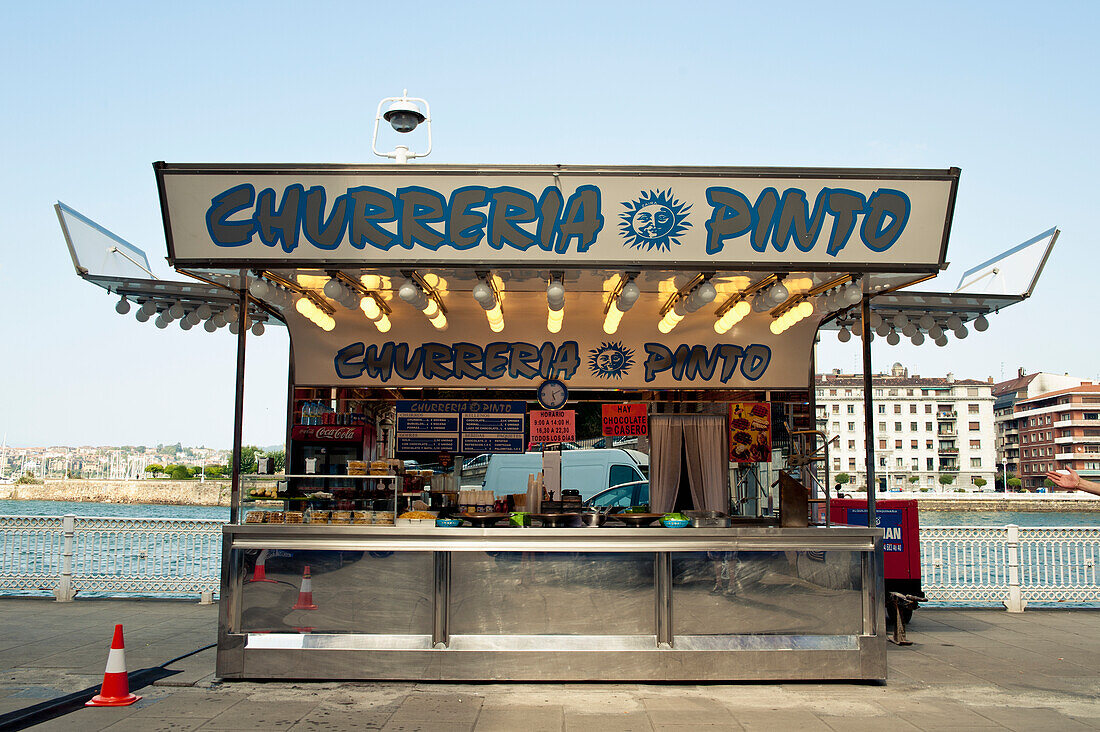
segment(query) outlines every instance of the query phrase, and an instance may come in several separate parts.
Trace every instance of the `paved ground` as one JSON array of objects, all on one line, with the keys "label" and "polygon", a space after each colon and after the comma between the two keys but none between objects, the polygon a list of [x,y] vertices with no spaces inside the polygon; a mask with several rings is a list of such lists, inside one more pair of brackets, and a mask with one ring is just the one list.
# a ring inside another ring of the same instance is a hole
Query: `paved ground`
[{"label": "paved ground", "polygon": [[[427,684],[395,683],[218,683],[213,677],[213,651],[205,651],[170,666],[179,673],[138,691],[145,699],[122,709],[84,709],[37,726],[36,730],[222,730],[243,729],[443,731],[642,730],[960,730],[964,729],[1065,730],[1100,729],[1100,610],[1029,611],[1019,616],[991,610],[921,610],[910,629],[914,647],[889,649],[890,681],[884,686],[842,684],[643,685]],[[113,623],[124,623],[129,672],[154,666],[215,641],[216,608],[179,602],[85,600],[69,604],[7,598],[0,601],[0,714],[100,683]]]}]

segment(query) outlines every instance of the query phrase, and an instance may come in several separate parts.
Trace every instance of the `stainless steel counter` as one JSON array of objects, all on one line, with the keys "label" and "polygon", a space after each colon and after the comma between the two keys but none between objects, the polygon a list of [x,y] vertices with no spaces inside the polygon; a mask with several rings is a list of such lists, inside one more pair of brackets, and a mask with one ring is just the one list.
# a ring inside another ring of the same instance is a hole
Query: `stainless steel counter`
[{"label": "stainless steel counter", "polygon": [[224,567],[217,673],[224,678],[335,678],[457,680],[657,680],[882,679],[886,676],[881,531],[862,528],[810,528],[742,527],[725,529],[603,528],[460,528],[302,525],[242,525],[224,527]]}]

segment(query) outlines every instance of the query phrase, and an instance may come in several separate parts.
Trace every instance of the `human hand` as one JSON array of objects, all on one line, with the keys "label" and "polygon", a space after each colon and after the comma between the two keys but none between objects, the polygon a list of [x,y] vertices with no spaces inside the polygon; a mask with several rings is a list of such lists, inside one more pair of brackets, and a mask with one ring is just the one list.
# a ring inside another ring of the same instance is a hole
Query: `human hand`
[{"label": "human hand", "polygon": [[1068,474],[1063,472],[1051,471],[1046,472],[1046,478],[1050,480],[1058,486],[1066,489],[1075,490],[1079,488],[1081,483],[1081,479],[1077,472],[1068,468]]}]

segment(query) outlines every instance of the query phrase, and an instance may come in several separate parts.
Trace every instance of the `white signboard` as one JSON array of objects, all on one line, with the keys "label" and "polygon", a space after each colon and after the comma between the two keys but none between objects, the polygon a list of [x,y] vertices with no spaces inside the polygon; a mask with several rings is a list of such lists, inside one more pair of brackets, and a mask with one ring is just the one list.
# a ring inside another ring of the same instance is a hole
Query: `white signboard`
[{"label": "white signboard", "polygon": [[643,267],[730,266],[744,268],[829,266],[883,271],[936,270],[943,264],[959,171],[810,170],[706,168],[487,167],[369,166],[357,167],[186,166],[156,164],[171,261],[176,266],[468,264],[592,267],[630,264]]}]

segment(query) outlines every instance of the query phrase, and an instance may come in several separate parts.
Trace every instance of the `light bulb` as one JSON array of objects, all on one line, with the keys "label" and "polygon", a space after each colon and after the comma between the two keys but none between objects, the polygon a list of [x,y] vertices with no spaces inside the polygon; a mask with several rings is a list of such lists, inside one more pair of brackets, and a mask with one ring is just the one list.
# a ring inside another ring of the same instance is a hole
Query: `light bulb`
[{"label": "light bulb", "polygon": [[231,334],[236,335],[240,332],[239,324],[238,321],[235,320],[230,323],[228,329]]},{"label": "light bulb", "polygon": [[947,327],[952,330],[958,330],[962,325],[962,320],[956,315],[951,315],[946,322]]},{"label": "light bulb", "polygon": [[360,304],[360,308],[369,319],[374,320],[378,318],[381,313],[381,310],[375,298],[369,296],[363,298]]},{"label": "light bulb", "polygon": [[499,321],[491,322],[489,324],[491,331],[498,333],[504,329],[504,324],[503,319]]},{"label": "light bulb", "polygon": [[323,330],[327,332],[331,332],[335,326],[335,321],[331,317],[327,317],[320,325]]},{"label": "light bulb", "polygon": [[934,341],[936,345],[942,347],[947,345],[948,341],[947,337],[941,334],[941,336]]},{"label": "light bulb", "polygon": [[564,304],[565,292],[565,288],[561,282],[555,280],[548,285],[546,294],[548,303],[553,310],[560,310]]},{"label": "light bulb", "polygon": [[208,304],[202,304],[197,308],[195,312],[201,320],[208,320],[212,314],[212,310]]},{"label": "light bulb", "polygon": [[873,328],[878,328],[882,322],[881,316],[877,312],[872,312],[870,316],[869,322]]},{"label": "light bulb", "polygon": [[309,318],[310,314],[317,308],[307,297],[301,297],[295,302],[295,307],[298,313],[305,317]]},{"label": "light bulb", "polygon": [[717,295],[717,290],[710,282],[705,282],[697,288],[696,293],[704,305],[713,301]]},{"label": "light bulb", "polygon": [[370,290],[379,290],[382,284],[380,275],[368,274],[360,277],[361,284],[366,288]]},{"label": "light bulb", "polygon": [[886,337],[887,343],[892,346],[897,345],[900,341],[900,337],[896,331],[891,329],[889,333]]},{"label": "light bulb", "polygon": [[736,312],[740,318],[747,316],[752,309],[751,304],[744,300],[742,300],[733,305],[733,312]]},{"label": "light bulb", "polygon": [[860,287],[853,282],[843,289],[843,299],[846,304],[853,305],[861,301],[862,295]]},{"label": "light bulb", "polygon": [[769,306],[766,298],[764,292],[760,291],[754,296],[751,303],[752,310],[758,313],[762,313],[769,309]]},{"label": "light bulb", "polygon": [[218,328],[225,326],[227,322],[223,313],[218,313],[212,316],[211,320],[215,325]]},{"label": "light bulb", "polygon": [[989,325],[988,321],[984,314],[978,316],[973,323],[974,329],[979,332],[983,332],[987,330]]},{"label": "light bulb", "polygon": [[203,326],[206,331],[210,333],[217,331],[218,327],[216,323],[211,319],[205,321]]},{"label": "light bulb", "polygon": [[249,290],[250,294],[259,299],[265,299],[270,292],[270,285],[265,280],[259,279],[254,279],[249,286]]},{"label": "light bulb", "polygon": [[641,294],[639,286],[633,281],[629,281],[623,287],[619,297],[618,304],[619,309],[624,312],[632,307],[636,302]]},{"label": "light bulb", "polygon": [[934,325],[927,329],[928,336],[935,341],[940,339],[943,334],[943,332],[939,325]]},{"label": "light bulb", "polygon": [[902,313],[898,313],[893,319],[893,323],[896,329],[904,329],[908,323],[908,318]]},{"label": "light bulb", "polygon": [[179,320],[179,326],[182,330],[186,331],[190,330],[193,326],[191,322],[188,318],[184,318]]},{"label": "light bulb", "polygon": [[331,278],[325,284],[322,290],[324,295],[335,301],[340,301],[345,295],[344,287],[336,278]]},{"label": "light bulb", "polygon": [[433,317],[429,318],[429,322],[438,330],[446,330],[448,326],[448,322],[445,314],[441,310]]},{"label": "light bulb", "polygon": [[915,330],[914,334],[911,337],[911,342],[916,346],[922,345],[925,340],[924,334],[919,330]]},{"label": "light bulb", "polygon": [[918,332],[917,327],[911,322],[907,322],[905,326],[902,329],[902,333],[907,337],[911,338],[914,334]]},{"label": "light bulb", "polygon": [[261,336],[265,332],[265,328],[262,322],[257,321],[252,325],[251,332],[254,336]]},{"label": "light bulb", "polygon": [[886,336],[890,331],[890,326],[883,321],[874,329],[877,335],[882,336]]},{"label": "light bulb", "polygon": [[843,343],[849,342],[852,336],[849,330],[845,327],[841,327],[840,331],[838,333],[838,340]]},{"label": "light bulb", "polygon": [[391,328],[391,324],[388,318],[384,313],[374,322],[379,332],[384,333],[388,332]]},{"label": "light bulb", "polygon": [[414,302],[420,296],[420,290],[415,284],[407,280],[400,288],[397,295],[403,300],[410,303]]},{"label": "light bulb", "polygon": [[480,282],[473,287],[472,292],[473,298],[484,305],[488,302],[490,303],[494,300],[492,289],[484,282]]},{"label": "light bulb", "polygon": [[438,304],[434,299],[428,299],[426,306],[423,309],[424,314],[430,319],[434,318],[440,311]]},{"label": "light bulb", "polygon": [[130,303],[125,297],[121,297],[119,301],[116,304],[115,308],[117,313],[124,315],[128,313],[130,309]]},{"label": "light bulb", "polygon": [[958,328],[954,329],[953,333],[956,338],[957,339],[961,340],[966,338],[968,334],[968,330],[965,325],[960,324]]},{"label": "light bulb", "polygon": [[143,309],[140,308],[136,311],[135,316],[136,320],[143,323],[148,321],[151,316]]},{"label": "light bulb", "polygon": [[812,302],[805,300],[798,305],[798,310],[801,318],[805,318],[810,316],[814,312],[814,308]]},{"label": "light bulb", "polygon": [[154,322],[154,323],[158,329],[162,329],[166,328],[169,322],[164,316],[164,314],[158,316]]},{"label": "light bulb", "polygon": [[609,335],[614,334],[618,329],[623,313],[613,301],[610,306],[606,315],[603,327],[604,332]]},{"label": "light bulb", "polygon": [[927,331],[934,327],[936,323],[934,319],[931,315],[926,313],[920,317],[919,322],[920,327]]},{"label": "light bulb", "polygon": [[674,328],[674,324],[669,323],[667,320],[661,320],[658,324],[658,329],[661,333],[666,334],[670,333],[673,328]]},{"label": "light bulb", "polygon": [[778,335],[782,332],[783,326],[779,318],[771,321],[769,328],[773,334]]}]

